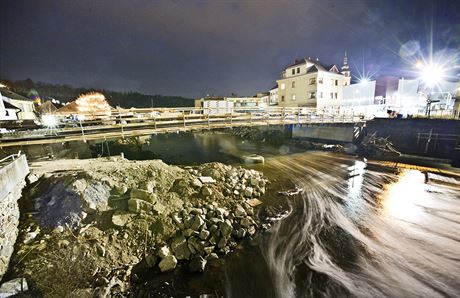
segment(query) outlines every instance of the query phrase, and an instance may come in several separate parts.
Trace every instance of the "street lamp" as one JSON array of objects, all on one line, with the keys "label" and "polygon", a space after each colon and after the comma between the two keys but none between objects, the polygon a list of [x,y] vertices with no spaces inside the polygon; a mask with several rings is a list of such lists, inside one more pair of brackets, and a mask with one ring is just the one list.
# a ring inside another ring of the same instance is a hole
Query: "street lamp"
[{"label": "street lamp", "polygon": [[420,69],[420,78],[425,86],[427,98],[426,111],[426,115],[429,119],[431,110],[431,104],[440,101],[438,100],[433,100],[432,97],[433,88],[440,83],[443,78],[445,74],[445,70],[441,66],[437,64],[432,62],[428,64],[422,64],[419,60],[414,67]]}]

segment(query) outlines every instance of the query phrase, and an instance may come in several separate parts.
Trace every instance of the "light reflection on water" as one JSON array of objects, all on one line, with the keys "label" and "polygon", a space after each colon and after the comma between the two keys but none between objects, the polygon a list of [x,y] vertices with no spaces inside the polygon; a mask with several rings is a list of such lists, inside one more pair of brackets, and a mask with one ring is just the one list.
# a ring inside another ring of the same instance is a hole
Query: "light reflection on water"
[{"label": "light reflection on water", "polygon": [[458,190],[450,189],[438,185],[426,184],[424,173],[408,169],[396,173],[368,168],[365,162],[335,155],[320,153],[309,153],[267,160],[267,167],[290,179],[305,190],[297,198],[289,199],[291,214],[272,228],[269,239],[260,246],[268,265],[276,297],[294,297],[303,296],[336,297],[348,296],[365,297],[454,297],[459,295],[460,289],[460,197]]},{"label": "light reflection on water", "polygon": [[410,222],[419,221],[423,215],[423,208],[420,206],[425,202],[430,199],[429,193],[427,191],[428,186],[424,184],[425,176],[424,174],[418,171],[410,170],[406,170],[401,173],[397,182],[389,185],[383,195],[382,202],[384,215],[394,217],[394,218]]}]

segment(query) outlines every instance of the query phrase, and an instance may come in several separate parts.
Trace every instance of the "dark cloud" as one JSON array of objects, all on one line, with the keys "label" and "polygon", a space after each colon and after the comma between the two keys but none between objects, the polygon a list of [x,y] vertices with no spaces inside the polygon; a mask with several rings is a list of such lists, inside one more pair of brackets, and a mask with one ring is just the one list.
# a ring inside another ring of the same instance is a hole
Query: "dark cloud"
[{"label": "dark cloud", "polygon": [[306,56],[318,57],[326,63],[340,63],[344,50],[348,50],[352,65],[361,70],[364,63],[366,71],[394,72],[406,67],[407,62],[399,56],[401,46],[411,41],[420,43],[422,51],[426,47],[431,22],[440,47],[458,45],[459,26],[458,1],[398,0],[382,1],[355,0],[331,1],[263,0],[229,1],[225,0],[203,1],[156,0],[48,1],[22,1],[2,1],[0,13],[1,34],[0,76],[15,79],[30,77],[37,80],[120,90],[134,90],[149,93],[175,94],[195,97],[207,94],[227,94],[231,92],[250,94],[271,87],[283,67],[294,59]]}]

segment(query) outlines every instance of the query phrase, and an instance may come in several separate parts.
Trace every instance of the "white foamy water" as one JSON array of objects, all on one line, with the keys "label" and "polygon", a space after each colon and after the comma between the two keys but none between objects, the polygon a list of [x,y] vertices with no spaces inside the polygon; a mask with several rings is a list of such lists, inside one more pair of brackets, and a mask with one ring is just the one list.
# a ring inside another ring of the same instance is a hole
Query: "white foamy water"
[{"label": "white foamy water", "polygon": [[261,246],[275,292],[276,297],[303,297],[307,296],[340,297],[346,296],[367,297],[460,297],[460,193],[458,189],[425,182],[425,175],[418,171],[406,170],[396,173],[373,168],[364,162],[325,154],[309,155],[300,154],[270,160],[267,166],[277,170],[280,174],[288,177],[303,190],[298,196],[289,198],[290,214],[274,225],[267,240]]}]

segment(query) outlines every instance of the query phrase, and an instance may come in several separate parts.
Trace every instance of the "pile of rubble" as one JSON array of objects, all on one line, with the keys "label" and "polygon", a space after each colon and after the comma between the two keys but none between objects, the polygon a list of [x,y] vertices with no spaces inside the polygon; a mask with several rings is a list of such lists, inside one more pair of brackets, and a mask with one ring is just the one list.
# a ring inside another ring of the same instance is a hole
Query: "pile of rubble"
[{"label": "pile of rubble", "polygon": [[172,218],[175,223],[180,229],[176,236],[172,238],[169,246],[164,246],[159,249],[158,256],[162,259],[158,266],[162,272],[174,269],[178,260],[190,260],[189,269],[194,272],[199,272],[203,271],[208,259],[215,259],[219,258],[218,254],[223,255],[228,253],[237,246],[237,242],[247,235],[253,236],[256,232],[256,223],[252,217],[254,213],[253,209],[248,203],[241,204],[237,204],[231,212],[226,208],[222,208],[215,204],[207,204],[191,208],[187,208],[179,212],[172,214]]},{"label": "pile of rubble", "polygon": [[402,155],[387,138],[377,137],[375,132],[372,134],[366,136],[358,146],[358,154],[367,157],[397,156]]},{"label": "pile of rubble", "polygon": [[232,251],[243,238],[255,236],[259,226],[253,208],[265,193],[267,181],[260,172],[216,163],[205,164],[195,167],[185,167],[169,166],[158,160],[144,161],[113,159],[100,159],[47,162],[39,165],[33,165],[24,201],[23,216],[17,249],[12,261],[12,276],[26,277],[32,291],[42,295],[50,291],[61,296],[86,296],[97,292],[112,294],[126,291],[129,287],[132,269],[137,266],[144,266],[155,272],[164,272],[172,270],[179,266],[194,272],[203,272],[208,261],[220,258]]}]

